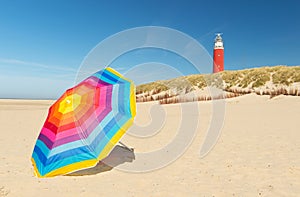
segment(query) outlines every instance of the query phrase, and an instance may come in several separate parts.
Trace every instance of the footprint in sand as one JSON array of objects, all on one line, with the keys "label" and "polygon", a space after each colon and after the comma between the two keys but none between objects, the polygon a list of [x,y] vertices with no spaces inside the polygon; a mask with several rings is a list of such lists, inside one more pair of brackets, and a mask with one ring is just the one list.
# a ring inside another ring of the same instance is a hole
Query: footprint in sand
[{"label": "footprint in sand", "polygon": [[9,190],[5,189],[4,185],[3,187],[2,185],[0,188],[0,197],[3,197],[8,195],[9,194]]}]

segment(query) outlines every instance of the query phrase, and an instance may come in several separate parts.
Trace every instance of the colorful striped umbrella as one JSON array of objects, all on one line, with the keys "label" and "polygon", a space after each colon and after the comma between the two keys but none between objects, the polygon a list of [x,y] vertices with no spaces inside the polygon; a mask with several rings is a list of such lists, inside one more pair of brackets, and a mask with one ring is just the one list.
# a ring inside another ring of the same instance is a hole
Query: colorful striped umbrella
[{"label": "colorful striped umbrella", "polygon": [[38,177],[49,177],[59,175],[67,174],[71,172],[95,166],[98,162],[107,156],[126,131],[132,124],[136,113],[135,92],[135,88],[133,83],[111,68],[106,68],[89,77],[76,86],[68,90],[50,107],[48,116],[42,128],[35,145],[31,159],[34,167],[35,173]]}]

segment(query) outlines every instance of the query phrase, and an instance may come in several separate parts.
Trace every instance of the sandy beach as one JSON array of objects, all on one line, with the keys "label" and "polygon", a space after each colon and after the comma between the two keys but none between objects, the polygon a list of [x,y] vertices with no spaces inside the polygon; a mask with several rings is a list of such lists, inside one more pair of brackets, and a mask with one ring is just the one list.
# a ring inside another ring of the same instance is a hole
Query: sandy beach
[{"label": "sandy beach", "polygon": [[[199,120],[196,134],[185,152],[175,161],[162,168],[148,172],[138,173],[125,172],[117,168],[123,165],[129,166],[139,161],[138,155],[133,162],[127,162],[114,168],[106,167],[81,176],[62,176],[41,179],[34,176],[33,169],[30,159],[35,142],[45,119],[49,108],[53,101],[7,100],[0,100],[0,196],[154,196],[299,196],[300,188],[300,97],[292,96],[278,96],[271,99],[267,96],[260,96],[252,94],[225,100],[226,106],[224,123],[217,143],[214,147],[204,158],[200,158],[200,149],[209,126],[212,112],[211,101],[198,102],[199,113],[185,114],[187,118]],[[162,128],[159,132],[147,137],[139,138],[132,135],[125,135],[122,140],[128,145],[135,148],[135,153],[142,153],[160,149],[172,140],[181,118],[181,104],[171,104],[158,107],[166,114]],[[155,117],[151,117],[150,110],[155,104],[151,103],[139,103],[137,107],[136,124],[147,125]],[[188,102],[182,105],[190,105]]]}]

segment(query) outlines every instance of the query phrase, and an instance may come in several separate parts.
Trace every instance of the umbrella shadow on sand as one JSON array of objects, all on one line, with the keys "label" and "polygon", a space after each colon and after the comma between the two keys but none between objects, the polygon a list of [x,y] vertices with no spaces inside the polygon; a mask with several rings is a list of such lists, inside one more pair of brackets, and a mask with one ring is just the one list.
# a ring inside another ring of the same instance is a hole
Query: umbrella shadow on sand
[{"label": "umbrella shadow on sand", "polygon": [[68,174],[64,176],[76,176],[93,175],[104,172],[112,170],[113,168],[126,162],[133,162],[133,161],[135,158],[134,149],[130,149],[126,147],[118,145],[114,147],[114,148],[108,156],[97,164],[97,165],[93,167],[88,169],[84,169],[79,171],[73,172],[69,174]]}]

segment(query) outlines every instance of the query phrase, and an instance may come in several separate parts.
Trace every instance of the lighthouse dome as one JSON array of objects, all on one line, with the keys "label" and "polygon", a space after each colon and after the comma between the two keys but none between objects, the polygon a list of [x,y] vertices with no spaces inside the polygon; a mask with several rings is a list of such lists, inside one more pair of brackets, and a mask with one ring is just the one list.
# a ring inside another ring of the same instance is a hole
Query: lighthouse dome
[{"label": "lighthouse dome", "polygon": [[223,40],[222,41],[221,33],[217,33],[216,35],[215,42],[222,42]]}]

